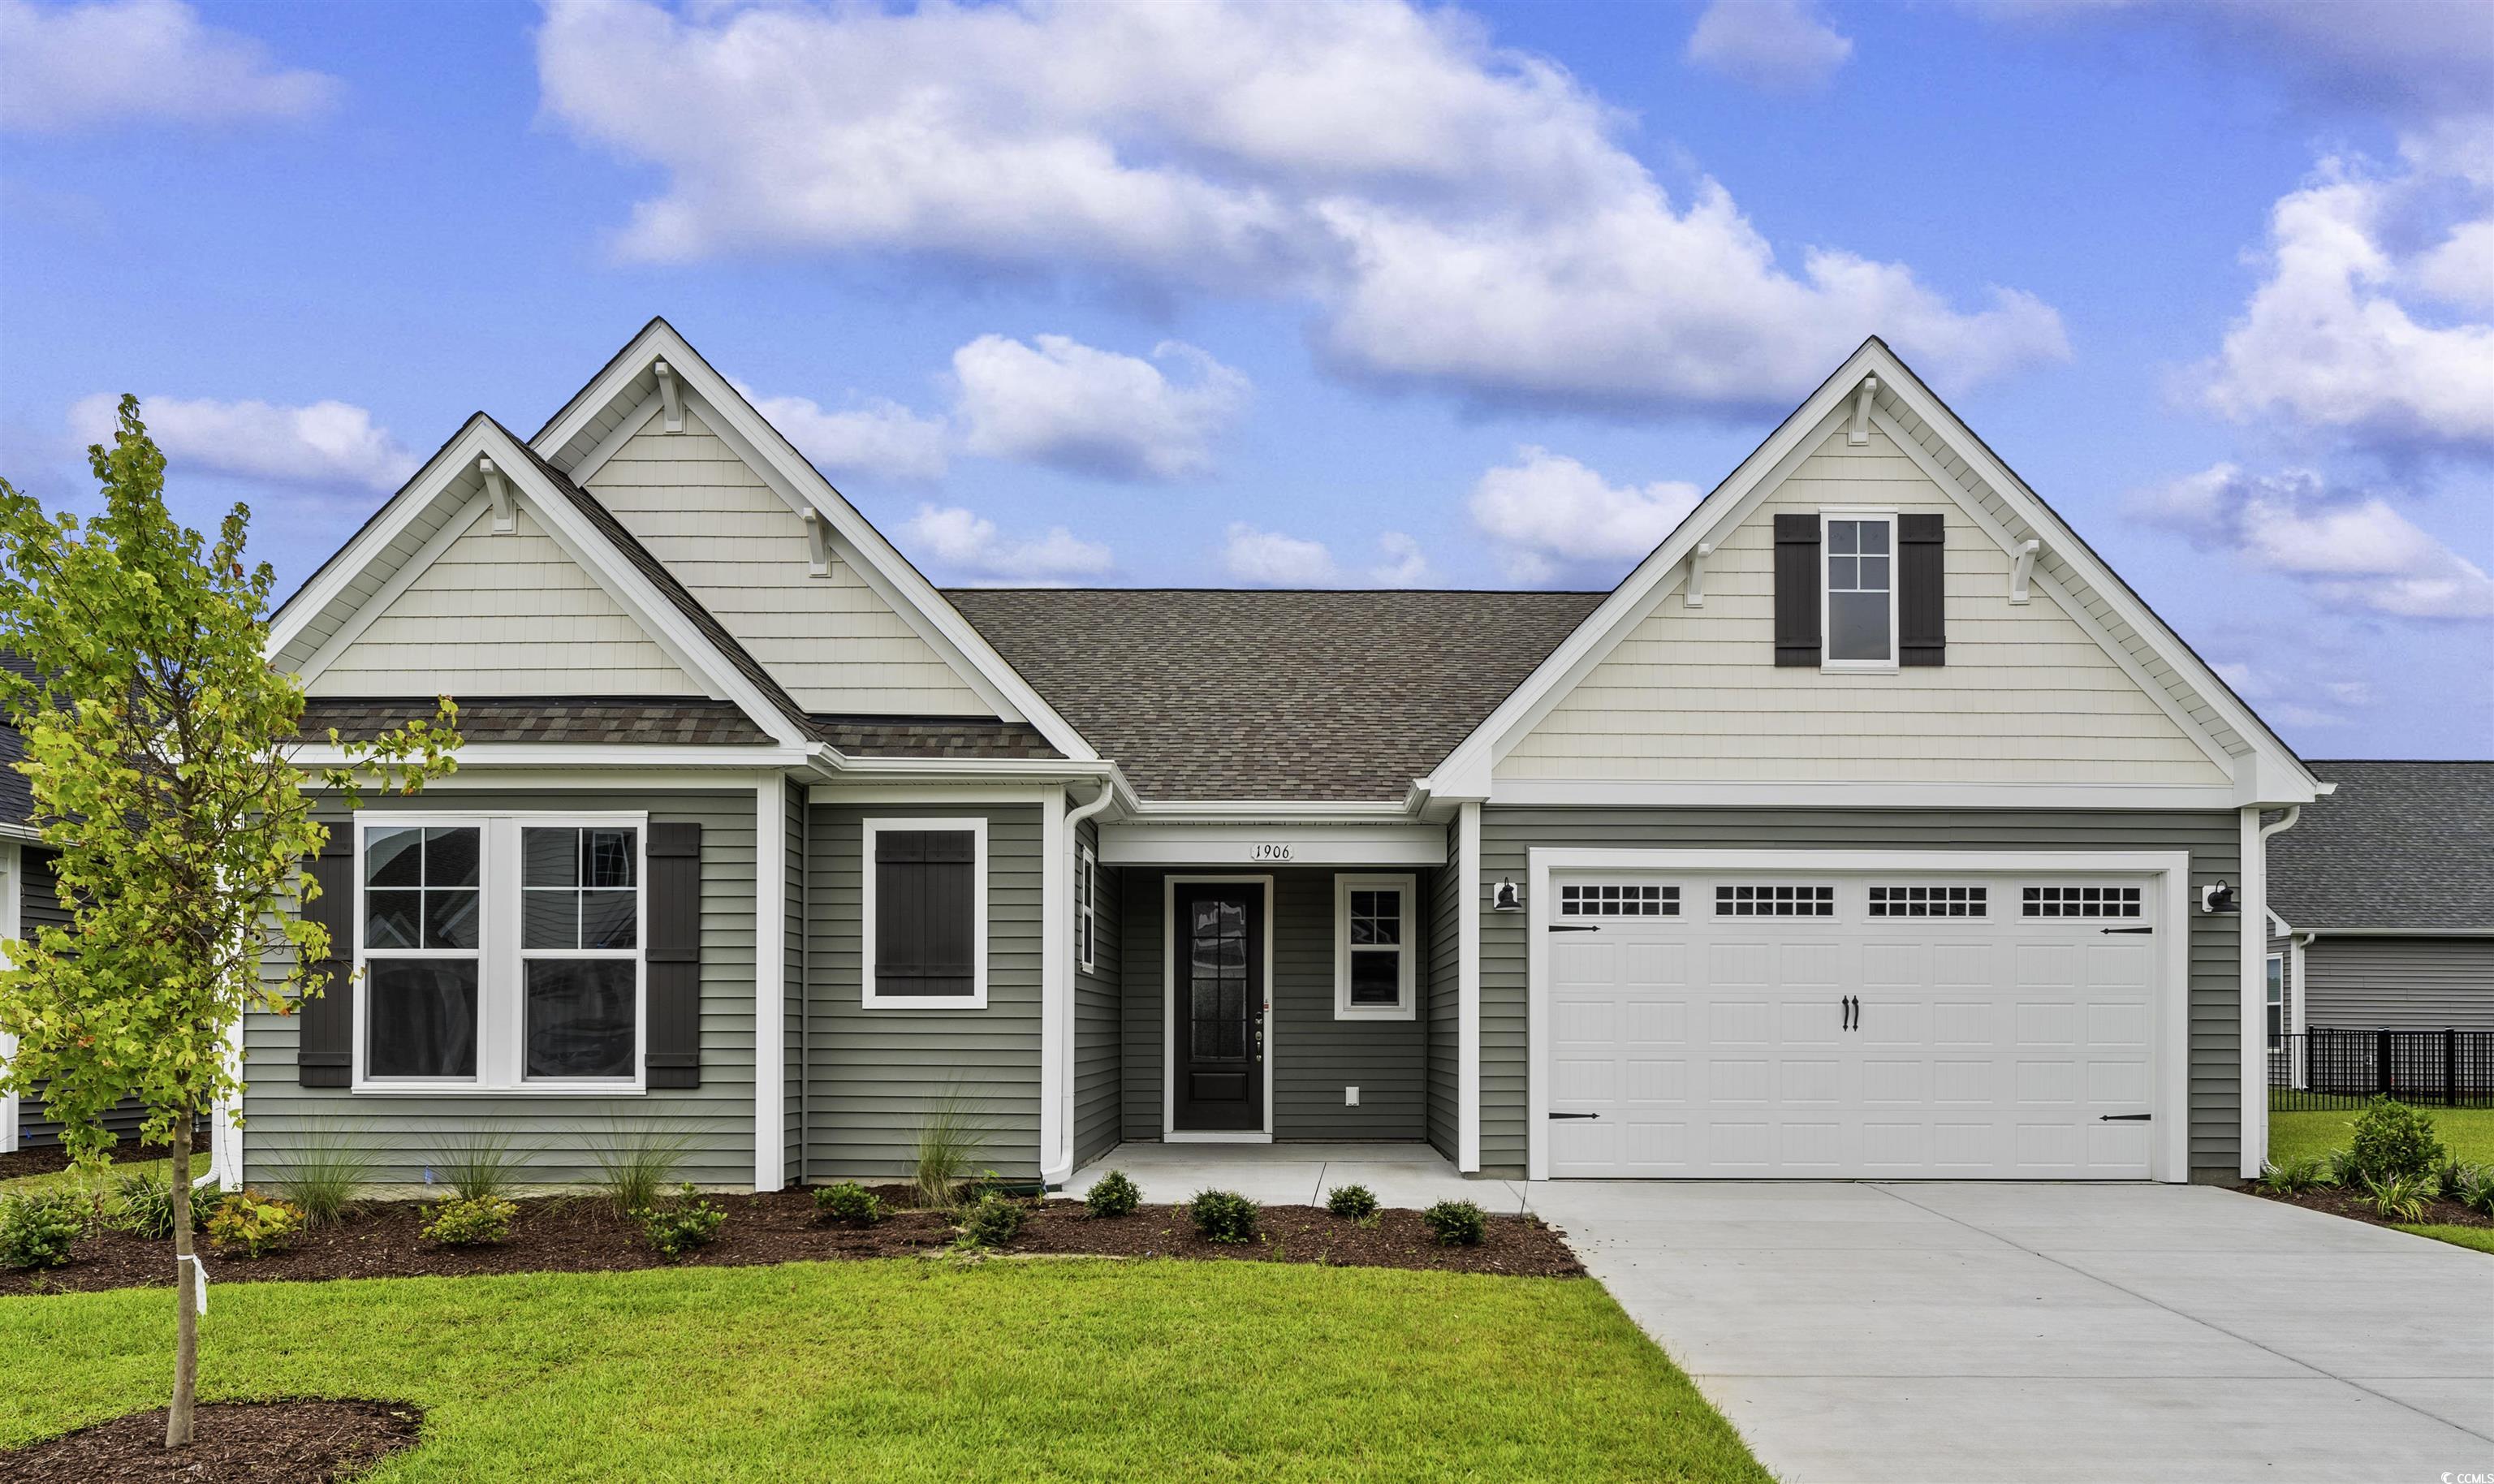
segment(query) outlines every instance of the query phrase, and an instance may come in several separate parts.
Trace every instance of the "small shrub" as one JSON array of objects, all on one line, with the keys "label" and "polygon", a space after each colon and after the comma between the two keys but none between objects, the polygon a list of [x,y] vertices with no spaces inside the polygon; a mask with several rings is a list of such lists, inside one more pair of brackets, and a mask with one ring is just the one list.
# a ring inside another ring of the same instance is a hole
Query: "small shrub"
[{"label": "small shrub", "polygon": [[[171,1237],[175,1219],[169,1173],[154,1170],[142,1170],[118,1176],[105,1205],[105,1223],[112,1228],[142,1239],[161,1240]],[[193,1226],[198,1229],[202,1196],[213,1201],[213,1196],[201,1191],[193,1192]]]},{"label": "small shrub", "polygon": [[1019,1201],[989,1193],[984,1196],[969,1208],[962,1220],[962,1235],[969,1245],[985,1248],[1000,1248],[1010,1243],[1022,1227],[1026,1211]]},{"label": "small shrub", "polygon": [[664,1204],[639,1208],[633,1213],[654,1249],[670,1259],[714,1242],[727,1216],[718,1206],[701,1197],[694,1185],[688,1182],[682,1184],[679,1196]]},{"label": "small shrub", "polygon": [[813,1196],[818,1214],[826,1219],[863,1226],[871,1226],[884,1221],[887,1211],[881,1198],[855,1182],[842,1182],[814,1190]]},{"label": "small shrub", "polygon": [[1375,1217],[1380,1209],[1380,1203],[1374,1193],[1364,1186],[1354,1184],[1335,1188],[1328,1195],[1325,1207],[1333,1216],[1357,1222],[1365,1222]]},{"label": "small shrub", "polygon": [[2357,1169],[2355,1153],[2349,1149],[2335,1149],[2322,1156],[2325,1175],[2324,1184],[2348,1188],[2359,1186],[2361,1182]]},{"label": "small shrub", "polygon": [[513,1201],[493,1197],[462,1197],[454,1196],[436,1204],[420,1232],[427,1239],[444,1246],[465,1247],[497,1244],[506,1239],[518,1207]]},{"label": "small shrub", "polygon": [[1477,1245],[1484,1239],[1486,1227],[1485,1213],[1475,1202],[1458,1200],[1445,1200],[1433,1205],[1423,1213],[1423,1220],[1443,1245]]},{"label": "small shrub", "polygon": [[35,1190],[0,1198],[0,1268],[32,1269],[63,1265],[69,1260],[71,1246],[87,1228],[90,1211],[84,1197],[73,1189]]},{"label": "small shrub", "polygon": [[371,1144],[353,1132],[336,1126],[313,1129],[275,1183],[279,1195],[301,1211],[307,1227],[322,1227],[335,1225],[355,1209],[377,1160]]},{"label": "small shrub", "polygon": [[2391,1179],[2429,1174],[2439,1169],[2448,1157],[2428,1115],[2386,1096],[2377,1096],[2356,1121],[2352,1150],[2354,1174],[2367,1186]]},{"label": "small shrub", "polygon": [[2494,1165],[2455,1166],[2446,1192],[2447,1196],[2470,1210],[2494,1217]]},{"label": "small shrub", "polygon": [[1206,1241],[1238,1246],[1251,1242],[1258,1237],[1261,1209],[1258,1203],[1236,1193],[1207,1189],[1197,1195],[1187,1205],[1189,1218],[1198,1235]]},{"label": "small shrub", "polygon": [[436,1166],[453,1199],[469,1202],[507,1200],[517,1190],[520,1175],[531,1156],[514,1151],[509,1135],[498,1132],[474,1135],[447,1149]]},{"label": "small shrub", "polygon": [[2258,1181],[2259,1187],[2267,1194],[2290,1196],[2298,1195],[2326,1183],[2327,1173],[2324,1160],[2316,1157],[2279,1164],[2273,1163],[2266,1165]]},{"label": "small shrub", "polygon": [[1097,1179],[1084,1199],[1088,1213],[1092,1218],[1116,1218],[1132,1214],[1141,1204],[1141,1193],[1133,1180],[1122,1171],[1113,1169]]},{"label": "small shrub", "polygon": [[687,1136],[643,1127],[617,1125],[590,1153],[600,1173],[596,1185],[619,1214],[638,1221],[641,1213],[655,1209],[666,1187],[674,1181],[688,1147]]},{"label": "small shrub", "polygon": [[2367,1188],[2376,1212],[2386,1220],[2413,1225],[2423,1220],[2439,1182],[2430,1174],[2417,1173],[2391,1176],[2370,1181]]},{"label": "small shrub", "polygon": [[221,1252],[258,1257],[293,1243],[307,1226],[305,1213],[290,1201],[244,1191],[227,1195],[220,1200],[205,1226],[211,1245]]}]

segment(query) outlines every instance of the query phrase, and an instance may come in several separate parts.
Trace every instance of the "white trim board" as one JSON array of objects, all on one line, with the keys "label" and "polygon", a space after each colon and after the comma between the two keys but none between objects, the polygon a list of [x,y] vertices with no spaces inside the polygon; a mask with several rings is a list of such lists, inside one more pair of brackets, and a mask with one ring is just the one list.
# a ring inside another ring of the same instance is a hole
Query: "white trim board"
[{"label": "white trim board", "polygon": [[[1269,874],[1171,874],[1163,877],[1162,916],[1164,931],[1161,1051],[1164,1090],[1162,1137],[1165,1142],[1271,1142],[1273,1127],[1274,1069],[1277,1059],[1272,987],[1276,878]],[[1262,1021],[1263,1029],[1263,1128],[1260,1131],[1178,1131],[1174,1126],[1175,1030],[1177,986],[1174,892],[1177,885],[1256,884],[1263,893],[1262,920],[1263,966]]]},{"label": "white trim board", "polygon": [[2152,1058],[2157,1128],[2151,1146],[2151,1179],[2181,1184],[2190,1179],[2190,858],[2188,852],[1860,850],[1738,850],[1534,847],[1528,848],[1527,919],[1527,1178],[1548,1180],[1550,932],[1551,873],[1570,870],[1773,871],[1853,874],[1870,871],[1932,874],[2062,872],[2147,875],[2157,878],[2161,952]]},{"label": "white trim board", "polygon": [[782,774],[771,772],[755,775],[755,899],[754,985],[754,1189],[758,1192],[777,1191],[786,1185],[787,1006],[786,995],[787,798]]},{"label": "white trim board", "polygon": [[1110,865],[1273,866],[1287,865],[1352,866],[1438,866],[1446,863],[1445,829],[1436,825],[1382,825],[1300,826],[1282,824],[1174,824],[1136,822],[1107,825],[1100,828],[1100,860]]}]

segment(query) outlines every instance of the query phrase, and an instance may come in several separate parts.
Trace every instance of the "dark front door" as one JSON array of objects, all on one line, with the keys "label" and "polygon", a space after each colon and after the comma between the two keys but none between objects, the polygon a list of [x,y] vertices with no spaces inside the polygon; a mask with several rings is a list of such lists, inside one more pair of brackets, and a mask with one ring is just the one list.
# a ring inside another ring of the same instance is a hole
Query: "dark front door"
[{"label": "dark front door", "polygon": [[1261,1131],[1264,1128],[1262,1040],[1264,1005],[1263,890],[1260,883],[1178,885],[1173,890],[1177,985],[1173,1000],[1174,1129],[1184,1131]]}]

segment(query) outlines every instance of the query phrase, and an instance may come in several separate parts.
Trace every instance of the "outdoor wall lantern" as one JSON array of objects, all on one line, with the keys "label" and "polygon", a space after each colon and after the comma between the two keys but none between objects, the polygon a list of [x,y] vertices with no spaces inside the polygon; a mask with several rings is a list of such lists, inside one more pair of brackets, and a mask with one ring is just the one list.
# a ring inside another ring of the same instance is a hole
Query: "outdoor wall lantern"
[{"label": "outdoor wall lantern", "polygon": [[2202,889],[2201,897],[2204,912],[2212,915],[2239,913],[2239,909],[2233,889],[2228,882],[2222,880]]},{"label": "outdoor wall lantern", "polygon": [[1511,878],[1503,878],[1494,885],[1492,896],[1492,911],[1505,913],[1513,913],[1525,911],[1518,887]]}]

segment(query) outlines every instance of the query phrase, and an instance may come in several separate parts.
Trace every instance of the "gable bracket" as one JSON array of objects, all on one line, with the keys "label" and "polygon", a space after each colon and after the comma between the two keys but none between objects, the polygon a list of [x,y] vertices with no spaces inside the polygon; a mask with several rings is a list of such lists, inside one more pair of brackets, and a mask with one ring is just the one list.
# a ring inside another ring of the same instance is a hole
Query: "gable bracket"
[{"label": "gable bracket", "polygon": [[810,507],[800,513],[806,530],[808,549],[808,576],[812,578],[829,578],[831,571],[833,557],[828,525],[819,510]]},{"label": "gable bracket", "polygon": [[1703,580],[1706,562],[1716,551],[1714,542],[1699,542],[1692,550],[1688,559],[1685,593],[1685,607],[1699,608],[1704,606]]},{"label": "gable bracket", "polygon": [[492,533],[497,535],[516,533],[514,504],[507,481],[490,457],[480,456],[476,467],[485,483],[490,498],[493,513]]},{"label": "gable bracket", "polygon": [[2041,549],[2040,539],[2029,538],[2018,544],[2013,558],[2008,603],[2019,605],[2027,604],[2030,600],[2030,582],[2033,569]]},{"label": "gable bracket", "polygon": [[1849,446],[1866,446],[1869,440],[1869,422],[1878,385],[1877,377],[1871,376],[1864,379],[1857,392],[1846,441]]},{"label": "gable bracket", "polygon": [[681,434],[684,430],[682,385],[667,363],[661,359],[654,362],[654,372],[663,406],[663,431],[668,434]]}]

